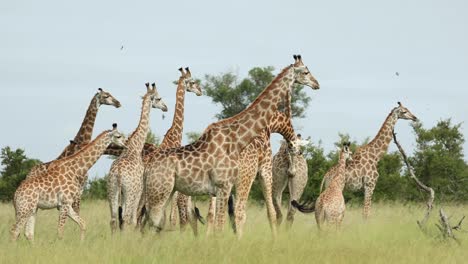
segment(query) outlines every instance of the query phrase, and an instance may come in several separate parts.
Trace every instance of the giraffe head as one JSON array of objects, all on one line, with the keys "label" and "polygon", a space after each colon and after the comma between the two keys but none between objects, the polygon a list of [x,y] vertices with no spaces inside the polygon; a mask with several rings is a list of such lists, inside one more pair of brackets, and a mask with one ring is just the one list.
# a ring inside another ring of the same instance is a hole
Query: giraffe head
[{"label": "giraffe head", "polygon": [[292,65],[294,72],[295,83],[308,86],[315,90],[320,88],[320,86],[318,82],[310,72],[307,66],[303,64],[301,55],[293,55],[294,61],[296,62]]},{"label": "giraffe head", "polygon": [[182,67],[178,69],[182,74],[179,80],[179,83],[182,84],[187,92],[192,92],[196,94],[197,96],[201,96],[202,92],[201,88],[199,84],[196,80],[192,78],[191,73],[189,67],[185,67],[185,73]]},{"label": "giraffe head", "polygon": [[344,156],[345,161],[348,160],[352,160],[352,152],[350,148],[351,142],[347,142],[343,143],[343,145],[341,149],[342,153]]},{"label": "giraffe head", "polygon": [[302,155],[303,153],[303,147],[310,143],[308,142],[310,141],[302,139],[301,134],[298,134],[296,140],[292,141],[285,141],[283,142],[287,144],[287,151],[289,158],[290,165],[288,169],[288,174],[293,175],[295,175],[296,171],[296,163],[298,160],[298,156]]},{"label": "giraffe head", "polygon": [[156,108],[160,109],[164,112],[167,112],[168,109],[165,103],[162,99],[157,90],[156,87],[155,83],[152,83],[151,88],[149,83],[146,83],[147,92],[145,96],[149,96],[151,101],[151,104],[152,108]]},{"label": "giraffe head", "polygon": [[112,105],[117,108],[119,108],[121,105],[119,101],[113,97],[110,93],[105,91],[101,88],[98,88],[98,93],[96,94],[97,98],[97,102],[98,106],[103,105]]},{"label": "giraffe head", "polygon": [[125,135],[121,132],[117,130],[117,124],[115,123],[111,126],[113,126],[113,128],[110,132],[109,135],[111,138],[111,143],[124,148],[127,148],[125,144],[126,140],[126,139]]},{"label": "giraffe head", "polygon": [[404,107],[399,101],[398,103],[398,107],[395,107],[392,112],[399,119],[403,119],[407,120],[418,121],[418,118],[410,112],[408,108]]}]

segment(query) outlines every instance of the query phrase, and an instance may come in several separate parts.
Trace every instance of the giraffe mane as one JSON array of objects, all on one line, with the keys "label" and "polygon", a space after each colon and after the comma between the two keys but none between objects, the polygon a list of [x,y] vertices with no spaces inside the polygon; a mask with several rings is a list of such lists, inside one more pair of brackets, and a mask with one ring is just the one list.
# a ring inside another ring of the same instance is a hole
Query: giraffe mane
[{"label": "giraffe mane", "polygon": [[269,88],[273,86],[277,83],[279,82],[279,81],[293,65],[289,65],[281,70],[281,71],[272,81],[257,97],[248,107],[239,113],[233,116],[216,122],[211,124],[205,129],[204,133],[209,130],[215,127],[223,126],[229,123],[235,122],[244,116],[248,109],[250,109],[256,106],[261,100],[265,95],[268,89]]},{"label": "giraffe mane", "polygon": [[95,142],[97,140],[103,137],[108,133],[109,133],[113,130],[106,130],[101,133],[93,140],[89,143],[87,144],[78,151],[75,153],[69,156],[65,157],[61,159],[56,160],[46,163],[42,163],[44,164],[48,164],[52,165],[56,161],[61,161],[61,162],[69,160],[79,155],[84,151],[91,147],[91,142]]}]

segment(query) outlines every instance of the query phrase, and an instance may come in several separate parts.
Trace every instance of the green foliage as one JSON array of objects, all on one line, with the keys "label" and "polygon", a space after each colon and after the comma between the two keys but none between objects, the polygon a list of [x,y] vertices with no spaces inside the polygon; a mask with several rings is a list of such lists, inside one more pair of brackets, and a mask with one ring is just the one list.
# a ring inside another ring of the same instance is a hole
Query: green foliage
[{"label": "green foliage", "polygon": [[[269,85],[275,76],[273,73],[274,69],[271,65],[267,67],[256,67],[250,70],[247,77],[240,81],[238,76],[231,72],[221,74],[217,76],[207,75],[205,77],[206,81],[203,88],[208,96],[211,97],[213,102],[220,104],[222,108],[221,112],[216,115],[217,119],[222,119],[230,117],[242,111],[258,96],[263,89]],[[310,99],[303,90],[303,86],[297,86],[293,91],[291,105],[293,117],[297,117],[301,118],[305,117],[305,111],[310,101]]]},{"label": "green foliage", "polygon": [[158,136],[154,133],[153,133],[151,129],[149,129],[145,142],[146,143],[155,144],[156,146],[160,145],[161,140],[159,136]]},{"label": "green foliage", "polygon": [[200,138],[201,134],[202,133],[196,132],[187,132],[186,135],[188,138],[188,143],[190,144],[196,141]]},{"label": "green foliage", "polygon": [[422,124],[418,123],[413,126],[417,139],[417,147],[411,160],[417,177],[429,186],[433,187],[436,193],[436,198],[442,200],[454,200],[459,201],[468,199],[468,173],[467,165],[464,160],[463,149],[464,137],[460,130],[462,124],[452,124],[450,119],[439,121],[435,127],[428,129],[423,128]]},{"label": "green foliage", "polygon": [[0,201],[8,201],[12,200],[15,191],[21,182],[27,175],[32,167],[41,162],[35,159],[31,159],[26,156],[24,149],[20,149],[12,150],[9,146],[2,148],[0,157],[2,158],[1,164],[3,168],[0,172]]},{"label": "green foliage", "polygon": [[92,179],[88,180],[88,181],[87,185],[86,185],[82,195],[83,199],[97,199],[102,200],[107,199],[107,174],[105,178],[100,178],[96,177]]}]

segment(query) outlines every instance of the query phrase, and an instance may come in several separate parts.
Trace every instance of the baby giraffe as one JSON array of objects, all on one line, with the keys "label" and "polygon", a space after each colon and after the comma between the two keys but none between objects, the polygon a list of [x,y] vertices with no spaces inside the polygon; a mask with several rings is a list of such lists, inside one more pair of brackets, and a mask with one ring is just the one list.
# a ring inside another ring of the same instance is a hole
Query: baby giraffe
[{"label": "baby giraffe", "polygon": [[346,160],[351,159],[352,152],[350,150],[350,142],[348,142],[343,144],[339,158],[338,163],[329,170],[326,175],[331,172],[335,174],[330,184],[319,196],[315,203],[315,207],[307,208],[303,205],[300,205],[294,200],[290,203],[300,211],[306,213],[315,212],[315,217],[319,230],[325,221],[331,224],[335,224],[336,228],[339,229],[345,213],[345,202],[343,194],[343,190],[345,186],[346,179],[345,178]]},{"label": "baby giraffe", "polygon": [[59,238],[62,238],[66,219],[69,217],[78,224],[81,230],[81,239],[84,240],[85,226],[84,221],[72,207],[73,202],[81,195],[81,183],[86,180],[86,173],[95,163],[104,152],[109,144],[113,143],[120,146],[125,147],[125,138],[122,133],[117,130],[117,124],[113,124],[113,130],[108,130],[103,132],[87,145],[71,156],[61,159],[53,161],[49,165],[45,173],[34,177],[29,177],[22,182],[15,193],[13,202],[16,214],[16,223],[12,226],[11,233],[11,240],[16,241],[22,229],[26,226],[25,231],[25,235],[28,240],[33,241],[34,235],[35,218],[38,209],[51,209],[56,208],[59,210],[58,233]]}]

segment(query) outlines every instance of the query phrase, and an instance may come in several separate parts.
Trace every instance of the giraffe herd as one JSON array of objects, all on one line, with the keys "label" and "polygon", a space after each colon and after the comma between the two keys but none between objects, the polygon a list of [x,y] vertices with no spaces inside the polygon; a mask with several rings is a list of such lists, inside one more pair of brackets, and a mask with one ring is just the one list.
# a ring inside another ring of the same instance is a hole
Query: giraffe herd
[{"label": "giraffe herd", "polygon": [[[91,137],[99,105],[121,106],[120,102],[109,93],[100,88],[93,97],[78,134],[55,160],[35,166],[15,192],[14,199],[16,221],[11,230],[11,239],[16,241],[23,229],[28,240],[34,240],[35,219],[38,209],[59,209],[58,237],[63,237],[63,227],[68,216],[79,225],[83,240],[87,226],[80,216],[80,198],[87,179],[87,172],[102,154],[118,156],[111,166],[107,181],[111,232],[128,227],[139,228],[143,233],[146,225],[158,233],[165,228],[166,208],[171,203],[170,224],[175,227],[177,210],[181,231],[189,222],[196,236],[197,232],[197,217],[192,209],[191,196],[210,195],[211,199],[208,214],[207,233],[219,233],[225,226],[228,199],[234,187],[236,195],[233,211],[233,227],[238,237],[242,237],[246,216],[246,203],[253,182],[257,175],[262,187],[271,233],[276,236],[278,226],[282,221],[281,204],[283,192],[288,185],[290,197],[287,217],[288,227],[292,224],[296,208],[303,212],[316,211],[316,220],[320,227],[325,220],[339,225],[344,215],[345,206],[342,192],[345,187],[355,190],[364,189],[365,194],[364,217],[369,215],[372,194],[378,178],[377,162],[386,151],[392,136],[392,129],[398,119],[416,120],[415,116],[406,108],[401,105],[392,110],[376,137],[368,144],[360,148],[351,156],[348,144],[343,146],[338,164],[325,175],[322,184],[325,189],[312,209],[298,203],[307,182],[308,168],[307,163],[301,152],[301,147],[307,143],[294,130],[291,120],[291,95],[296,83],[317,90],[321,87],[302,60],[301,55],[294,55],[294,63],[284,68],[247,108],[235,116],[213,123],[206,128],[198,140],[188,145],[181,146],[183,129],[185,92],[193,92],[199,97],[202,93],[199,84],[192,76],[189,68],[180,68],[181,75],[177,83],[175,111],[171,128],[167,131],[160,146],[144,143],[150,126],[150,112],[153,107],[167,112],[167,107],[157,91],[155,84],[146,83],[147,93],[143,96],[140,119],[136,128],[128,138],[113,125],[113,129],[105,131],[91,141]],[[285,137],[277,154],[273,158],[270,142],[270,133],[278,133]]]}]

